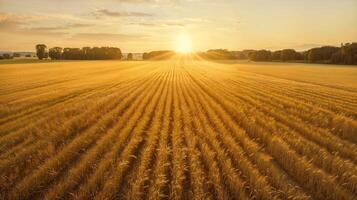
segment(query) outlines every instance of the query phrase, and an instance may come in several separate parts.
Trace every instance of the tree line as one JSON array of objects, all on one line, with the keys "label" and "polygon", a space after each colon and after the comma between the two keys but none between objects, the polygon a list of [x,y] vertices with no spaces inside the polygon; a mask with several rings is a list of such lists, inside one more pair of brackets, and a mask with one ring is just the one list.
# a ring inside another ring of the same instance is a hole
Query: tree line
[{"label": "tree line", "polygon": [[[225,49],[211,49],[213,50],[209,50],[206,52],[200,52],[196,54],[200,56],[201,57],[207,59],[236,59],[235,53],[231,51],[229,51]],[[143,53],[143,60],[161,60],[168,59],[177,54],[173,51],[167,50],[163,50],[161,51],[155,51],[147,52]]]},{"label": "tree line", "polygon": [[201,58],[214,60],[225,59],[235,59],[237,58],[234,52],[233,51],[229,51],[225,49],[212,49],[205,52],[199,52],[198,54]]},{"label": "tree line", "polygon": [[251,50],[239,52],[235,52],[239,57],[239,59],[249,59],[253,61],[291,61],[304,62],[334,64],[357,64],[357,43],[348,43],[344,44],[341,44],[341,47],[328,46],[324,46],[307,50],[308,51],[298,52],[293,49],[285,49],[276,51],[262,50]]},{"label": "tree line", "polygon": [[[17,52],[13,53],[4,53],[1,55],[0,56],[0,60],[5,59],[10,59],[19,58],[23,56],[19,53],[15,53]],[[33,57],[32,56],[31,54],[25,54],[24,57],[29,58]]]},{"label": "tree line", "polygon": [[36,45],[36,52],[37,56],[40,60],[48,58],[48,57],[54,60],[61,60],[59,59],[66,60],[98,60],[117,59],[121,59],[122,57],[122,53],[120,49],[121,48],[111,47],[94,47],[72,48],[68,48],[54,47],[47,50],[47,46],[43,44],[40,44]]},{"label": "tree line", "polygon": [[11,54],[5,53],[1,55],[0,56],[0,60],[5,59],[13,59],[13,56]]},{"label": "tree line", "polygon": [[357,43],[348,43],[344,44],[341,44],[341,47],[328,46],[324,46],[307,50],[308,51],[299,52],[293,49],[284,49],[275,51],[265,50],[252,50],[234,51],[230,51],[226,49],[212,49],[205,52],[199,52],[198,55],[204,59],[217,60],[228,59],[232,60],[236,59],[241,60],[248,59],[254,61],[265,61],[288,62],[286,61],[295,62],[325,63],[338,64],[357,64]]},{"label": "tree line", "polygon": [[173,51],[167,50],[163,50],[161,51],[155,51],[147,52],[143,53],[143,60],[161,60],[168,59],[175,55],[176,53]]},{"label": "tree line", "polygon": [[[265,50],[254,50],[232,51],[225,49],[212,49],[205,52],[199,52],[196,54],[205,59],[215,60],[224,59],[232,60],[237,59],[248,59],[254,61],[265,61],[288,62],[301,62],[320,63],[343,64],[357,64],[357,43],[348,43],[344,44],[341,44],[341,47],[325,46],[310,49],[306,51],[299,52],[293,49],[284,49],[275,51]],[[98,47],[68,48],[54,47],[47,50],[47,46],[43,44],[36,45],[36,54],[39,59],[50,58],[56,60],[60,59],[67,60],[94,60],[117,59],[122,59],[123,56],[120,48],[112,47]],[[174,51],[165,50],[161,51],[152,51],[143,53],[142,60],[161,60],[170,58],[176,54]],[[133,60],[133,54],[129,53],[126,60]]]}]

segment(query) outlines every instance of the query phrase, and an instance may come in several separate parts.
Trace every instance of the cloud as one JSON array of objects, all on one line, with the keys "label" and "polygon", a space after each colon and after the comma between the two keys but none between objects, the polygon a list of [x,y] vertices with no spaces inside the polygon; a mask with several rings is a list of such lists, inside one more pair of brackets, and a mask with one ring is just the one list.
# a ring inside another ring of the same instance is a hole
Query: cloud
[{"label": "cloud", "polygon": [[[0,13],[0,27],[3,33],[11,34],[12,35],[16,34],[30,36],[28,35],[39,36],[56,36],[65,35],[68,33],[62,31],[61,32],[59,28],[50,27],[44,28],[46,27],[40,28],[28,28],[29,25],[35,21],[39,21],[45,18],[43,16],[29,15],[22,15],[7,13]],[[75,25],[73,26],[77,26],[79,25]]]},{"label": "cloud", "polygon": [[85,24],[77,23],[75,24],[71,24],[66,27],[69,28],[77,28],[90,27],[94,25],[92,24]]},{"label": "cloud", "polygon": [[28,15],[20,15],[8,13],[0,13],[0,28],[3,30],[11,30],[15,29],[32,21],[35,21],[41,19],[41,17],[40,16]]},{"label": "cloud", "polygon": [[44,18],[42,16],[34,15],[25,15],[9,13],[0,12],[0,21],[5,20],[11,20],[18,21],[22,20],[29,21],[34,21],[39,20]]},{"label": "cloud", "polygon": [[155,27],[159,28],[172,27],[181,28],[190,26],[201,25],[204,23],[206,23],[210,21],[199,18],[180,18],[178,19],[168,19],[156,20],[152,20],[149,22],[145,21],[133,22],[127,24],[129,25],[133,25],[151,27]]},{"label": "cloud", "polygon": [[145,35],[139,35],[123,34],[105,33],[78,33],[73,35],[67,40],[82,41],[117,41],[119,42],[123,40],[140,39],[142,39],[146,37]]},{"label": "cloud", "polygon": [[148,26],[149,27],[183,27],[186,26],[182,23],[169,22],[155,23],[139,22],[137,23],[130,23],[130,25]]},{"label": "cloud", "polygon": [[168,3],[177,2],[180,0],[116,0],[116,2],[129,3]]},{"label": "cloud", "polygon": [[11,29],[15,29],[22,24],[24,23],[11,19],[0,19],[0,29],[4,30],[7,29],[7,30]]},{"label": "cloud", "polygon": [[129,12],[115,11],[111,11],[107,9],[100,9],[92,14],[98,17],[102,16],[115,17],[148,17],[153,16],[152,14],[140,12]]},{"label": "cloud", "polygon": [[66,30],[74,28],[81,28],[95,26],[92,24],[85,24],[78,23],[74,24],[70,24],[61,26],[45,27],[36,27],[30,28],[30,30],[47,31],[53,31],[62,30]]}]

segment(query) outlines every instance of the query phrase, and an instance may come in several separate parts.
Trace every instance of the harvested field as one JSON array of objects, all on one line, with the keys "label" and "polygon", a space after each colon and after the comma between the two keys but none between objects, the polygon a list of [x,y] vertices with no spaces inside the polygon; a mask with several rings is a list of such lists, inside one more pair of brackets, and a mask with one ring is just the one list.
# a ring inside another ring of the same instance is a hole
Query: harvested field
[{"label": "harvested field", "polygon": [[64,62],[0,65],[0,199],[223,199],[291,199],[352,200],[357,198],[357,68],[329,65],[213,62],[183,58],[164,61],[138,61],[128,62],[118,61]]}]

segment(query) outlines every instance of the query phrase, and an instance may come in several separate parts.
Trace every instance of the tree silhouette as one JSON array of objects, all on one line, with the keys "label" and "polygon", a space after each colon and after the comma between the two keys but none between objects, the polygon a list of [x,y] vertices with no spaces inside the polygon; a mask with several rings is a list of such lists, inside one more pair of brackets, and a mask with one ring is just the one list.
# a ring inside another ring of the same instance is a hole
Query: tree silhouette
[{"label": "tree silhouette", "polygon": [[13,59],[13,56],[9,55],[11,54],[5,53],[7,54],[3,54],[3,59]]},{"label": "tree silhouette", "polygon": [[324,47],[316,48],[315,48],[308,50],[307,56],[307,60],[311,62],[330,62],[333,54],[334,54],[339,51],[339,49],[338,47],[326,46],[322,46]]},{"label": "tree silhouette", "polygon": [[[62,53],[61,53],[59,57],[60,59],[69,60],[99,60],[116,59],[120,59],[122,58],[122,54],[120,49],[115,47],[94,47],[92,48],[88,47],[84,47],[82,48],[64,48]],[[56,49],[56,51],[53,49],[51,53],[52,57],[54,53],[55,52],[59,53],[61,49]],[[56,47],[59,48],[61,47]]]},{"label": "tree silhouette", "polygon": [[47,48],[47,46],[43,44],[40,44],[36,45],[36,53],[37,57],[41,60],[44,58],[46,58]]},{"label": "tree silhouette", "polygon": [[52,47],[54,48],[50,48],[49,51],[49,56],[52,60],[56,60],[61,59],[62,49],[61,47]]},{"label": "tree silhouette", "polygon": [[266,50],[258,50],[260,51],[256,51],[252,53],[251,52],[250,58],[251,60],[256,61],[271,61],[272,53],[270,51]]},{"label": "tree silhouette", "polygon": [[131,53],[130,52],[127,56],[127,60],[133,60],[133,54]]},{"label": "tree silhouette", "polygon": [[348,43],[344,45],[342,44],[340,49],[332,55],[331,60],[332,63],[339,64],[357,64],[357,43],[351,43],[353,44]]},{"label": "tree silhouette", "polygon": [[302,55],[294,50],[295,49],[285,49],[281,51],[281,56],[280,60],[285,61],[289,61],[298,60],[302,59]]},{"label": "tree silhouette", "polygon": [[149,57],[148,53],[144,52],[142,58],[143,56],[143,60],[148,60],[149,58]]},{"label": "tree silhouette", "polygon": [[242,51],[241,51],[233,51],[231,52],[234,57],[233,59],[243,60],[248,58],[247,57]]},{"label": "tree silhouette", "polygon": [[171,58],[174,54],[175,56],[175,52],[167,50],[162,50],[164,51],[152,51],[148,53],[144,53],[143,55],[143,59],[146,60],[162,60]]}]

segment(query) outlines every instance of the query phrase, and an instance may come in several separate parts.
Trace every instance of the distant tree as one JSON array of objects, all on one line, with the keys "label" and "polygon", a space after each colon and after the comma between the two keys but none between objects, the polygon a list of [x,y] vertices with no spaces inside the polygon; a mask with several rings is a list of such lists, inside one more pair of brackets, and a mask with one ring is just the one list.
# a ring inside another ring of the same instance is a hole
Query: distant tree
[{"label": "distant tree", "polygon": [[331,63],[338,64],[343,63],[343,59],[344,60],[342,55],[341,52],[341,51],[334,53],[331,57]]},{"label": "distant tree", "polygon": [[122,59],[122,53],[120,49],[119,48],[111,47],[106,47],[108,48],[104,49],[104,52],[110,52],[107,54],[110,56],[105,58],[109,59],[118,59],[118,60]]},{"label": "distant tree", "polygon": [[302,59],[302,55],[294,50],[295,49],[285,49],[281,51],[281,56],[280,60],[285,61],[301,60]]},{"label": "distant tree", "polygon": [[[36,45],[36,51],[37,57],[41,60],[44,58],[46,58],[47,48],[47,46],[43,44],[40,44]],[[47,56],[48,58],[48,55]]]},{"label": "distant tree", "polygon": [[20,53],[13,53],[13,57],[20,57],[21,56]]},{"label": "distant tree", "polygon": [[332,55],[339,51],[339,49],[338,47],[326,46],[322,46],[324,47],[315,48],[308,50],[308,55],[307,57],[308,61],[313,62],[320,62],[322,61],[327,62],[331,62]]},{"label": "distant tree", "polygon": [[334,54],[340,50],[340,48],[331,46],[324,46],[320,48],[321,53],[322,55],[322,59],[326,61],[330,61],[331,58],[333,54]]},{"label": "distant tree", "polygon": [[143,60],[148,60],[149,58],[148,53],[144,52],[142,56]]},{"label": "distant tree", "polygon": [[3,58],[6,59],[13,59],[13,55],[12,57],[11,55],[6,53],[7,54],[3,54]]},{"label": "distant tree", "polygon": [[56,60],[61,59],[62,53],[62,48],[60,47],[54,47],[49,49],[49,53],[48,53],[50,58],[53,60]]},{"label": "distant tree", "polygon": [[25,55],[25,57],[32,57],[30,56],[32,55],[29,54]]},{"label": "distant tree", "polygon": [[89,47],[82,47],[83,57],[84,59],[89,60],[93,57],[91,53],[91,48]]},{"label": "distant tree", "polygon": [[235,59],[242,60],[247,59],[247,56],[241,51],[233,51],[232,54],[233,54]]},{"label": "distant tree", "polygon": [[175,52],[167,50],[162,50],[164,51],[153,51],[148,53],[144,53],[143,55],[143,59],[146,60],[161,60],[168,59],[175,55]]},{"label": "distant tree", "polygon": [[302,59],[307,61],[308,59],[308,57],[309,51],[303,51],[302,54]]},{"label": "distant tree", "polygon": [[311,62],[316,62],[323,59],[322,58],[322,57],[320,53],[319,52],[318,48],[314,48],[314,49],[309,50],[308,55],[308,60]]},{"label": "distant tree", "polygon": [[247,50],[243,50],[242,52],[246,57],[247,58],[251,59],[251,55],[252,56],[255,51],[256,53],[256,50],[253,50],[249,49]]},{"label": "distant tree", "polygon": [[256,51],[251,54],[251,58],[250,59],[254,61],[271,61],[271,52],[267,50],[258,50],[260,51]]},{"label": "distant tree", "polygon": [[100,60],[115,59],[119,59],[119,61],[122,57],[122,54],[120,49],[115,47],[94,47],[92,48],[88,47],[87,47],[80,48],[64,48],[63,51],[61,59],[70,60]]},{"label": "distant tree", "polygon": [[206,52],[202,52],[198,53],[198,56],[202,57],[200,58],[215,60],[224,60],[237,59],[237,55],[240,54],[240,56],[246,56],[240,52],[234,51],[229,51],[226,49],[211,49]]},{"label": "distant tree", "polygon": [[0,60],[4,59],[3,55],[0,55]]},{"label": "distant tree", "polygon": [[357,64],[357,43],[345,43],[347,44],[342,44],[340,50],[333,54],[331,58],[331,62],[337,64]]},{"label": "distant tree", "polygon": [[206,57],[210,59],[215,59],[219,60],[224,59],[235,59],[235,56],[233,52],[229,51],[226,49],[211,49],[206,52]]},{"label": "distant tree", "polygon": [[276,61],[281,60],[281,56],[282,52],[283,51],[280,50],[272,52],[271,57],[272,60]]},{"label": "distant tree", "polygon": [[357,64],[357,43],[347,43],[345,44],[341,44],[341,47],[328,46],[324,46],[310,49],[302,52],[298,52],[293,49],[285,49],[272,52],[265,50],[244,50],[240,52],[247,55],[250,60],[257,61],[295,61],[302,60],[310,62],[321,63],[351,64]]},{"label": "distant tree", "polygon": [[62,55],[62,59],[69,60],[80,60],[84,58],[83,53],[80,48],[64,48],[63,51]]},{"label": "distant tree", "polygon": [[55,60],[56,59],[56,55],[54,54],[56,54],[53,48],[50,48],[49,51],[49,56],[51,60]]},{"label": "distant tree", "polygon": [[133,60],[133,54],[131,53],[130,52],[127,56],[127,60]]}]

